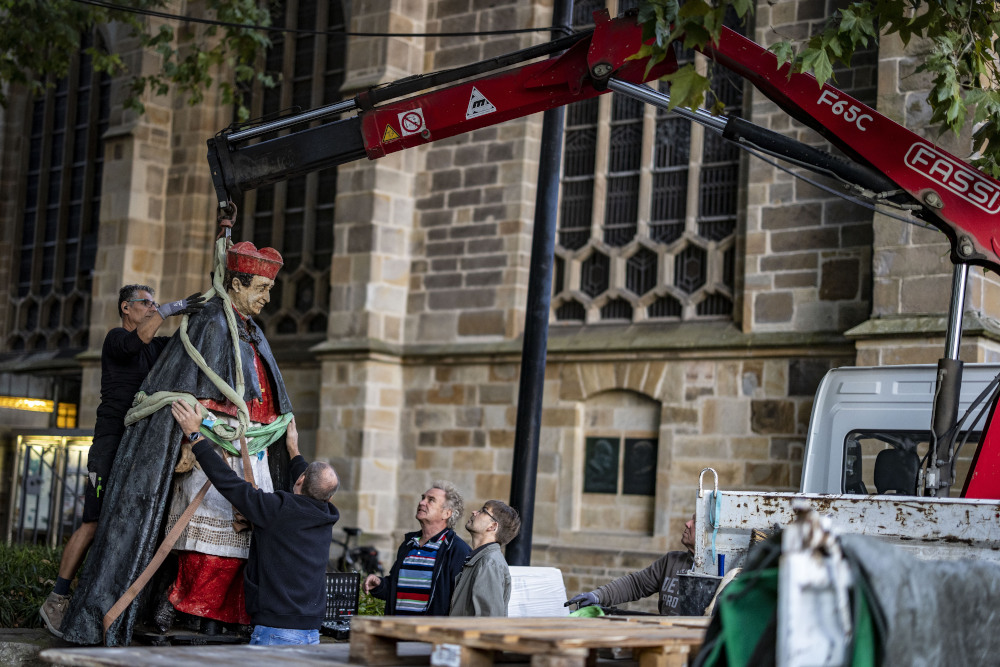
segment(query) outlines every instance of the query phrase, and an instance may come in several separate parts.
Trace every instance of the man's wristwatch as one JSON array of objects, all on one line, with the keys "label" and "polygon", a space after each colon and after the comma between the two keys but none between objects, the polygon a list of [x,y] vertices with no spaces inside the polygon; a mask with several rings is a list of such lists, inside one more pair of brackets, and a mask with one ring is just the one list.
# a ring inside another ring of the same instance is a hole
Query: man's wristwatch
[{"label": "man's wristwatch", "polygon": [[191,444],[195,442],[203,437],[200,431],[196,431],[188,434],[188,439]]}]

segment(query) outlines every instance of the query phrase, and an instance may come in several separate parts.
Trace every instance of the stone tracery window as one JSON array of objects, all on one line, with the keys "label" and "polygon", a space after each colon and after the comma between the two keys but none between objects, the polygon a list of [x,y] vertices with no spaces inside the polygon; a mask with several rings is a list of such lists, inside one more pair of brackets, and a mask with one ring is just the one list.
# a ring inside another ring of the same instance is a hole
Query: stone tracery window
[{"label": "stone tracery window", "polygon": [[[326,333],[329,302],[330,267],[333,251],[334,203],[337,189],[335,169],[326,169],[246,192],[236,234],[260,247],[273,246],[282,253],[284,264],[271,295],[271,301],[260,315],[269,336],[317,336]],[[302,111],[339,101],[344,77],[345,39],[343,35],[320,35],[292,33],[274,33],[266,59],[266,70],[280,74],[280,84],[275,88],[253,90],[252,117],[263,117],[294,108]],[[283,13],[273,17],[274,24],[294,29],[299,27],[335,32],[344,30],[343,3],[317,0],[289,0],[282,4]]]},{"label": "stone tracery window", "polygon": [[[563,168],[553,290],[553,320],[564,323],[632,322],[732,317],[739,166],[738,149],[685,119],[614,93],[567,106],[564,136]],[[741,113],[743,100],[742,79],[720,67],[712,68],[713,87],[728,113]],[[574,5],[574,22],[589,22],[593,12],[604,4],[592,1]],[[679,61],[691,61],[692,53],[678,53]],[[618,10],[623,12],[636,3],[622,2]]]},{"label": "stone tracery window", "polygon": [[110,105],[110,78],[93,70],[91,58],[83,51],[93,44],[94,36],[89,33],[81,37],[81,50],[70,65],[70,73],[33,101],[25,129],[28,151],[13,264],[13,288],[10,293],[11,325],[6,337],[6,348],[12,352],[63,349],[81,349],[87,347],[92,272],[95,264],[104,157],[102,136],[108,128]]}]

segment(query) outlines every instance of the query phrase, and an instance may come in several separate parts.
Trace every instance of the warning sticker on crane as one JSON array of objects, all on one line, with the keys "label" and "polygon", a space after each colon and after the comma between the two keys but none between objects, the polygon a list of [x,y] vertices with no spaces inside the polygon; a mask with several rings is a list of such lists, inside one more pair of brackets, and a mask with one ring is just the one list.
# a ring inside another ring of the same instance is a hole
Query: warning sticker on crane
[{"label": "warning sticker on crane", "polygon": [[425,129],[423,110],[418,108],[398,113],[399,124],[400,122],[401,132],[403,136],[419,133]]},{"label": "warning sticker on crane", "polygon": [[498,109],[473,85],[466,115],[467,120],[476,117],[492,113]]},{"label": "warning sticker on crane", "polygon": [[400,136],[391,126],[387,124],[383,135],[382,142],[386,143],[400,138]]}]

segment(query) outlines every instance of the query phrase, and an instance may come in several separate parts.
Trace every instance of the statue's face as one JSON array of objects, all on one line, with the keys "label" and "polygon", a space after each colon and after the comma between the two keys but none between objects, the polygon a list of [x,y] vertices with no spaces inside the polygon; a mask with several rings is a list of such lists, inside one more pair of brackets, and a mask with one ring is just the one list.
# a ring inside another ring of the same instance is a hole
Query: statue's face
[{"label": "statue's face", "polygon": [[245,317],[256,316],[270,300],[270,291],[275,281],[262,276],[254,275],[250,287],[244,287],[238,279],[233,279],[228,291],[233,305],[238,312]]}]

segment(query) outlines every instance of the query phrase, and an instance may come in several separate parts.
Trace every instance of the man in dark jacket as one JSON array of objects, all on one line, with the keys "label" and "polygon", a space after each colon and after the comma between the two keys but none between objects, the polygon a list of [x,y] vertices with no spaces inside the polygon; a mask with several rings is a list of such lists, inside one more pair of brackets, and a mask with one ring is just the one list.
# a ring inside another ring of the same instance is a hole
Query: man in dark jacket
[{"label": "man in dark jacket", "polygon": [[375,597],[386,601],[385,615],[411,615],[448,616],[451,595],[455,579],[472,549],[453,531],[464,510],[464,502],[456,487],[448,481],[438,481],[421,496],[415,517],[421,525],[421,530],[406,534],[388,576],[369,575],[364,582],[364,589]]},{"label": "man in dark jacket", "polygon": [[292,492],[279,490],[272,493],[261,491],[239,477],[214,450],[207,438],[200,435],[201,419],[196,410],[182,400],[174,403],[171,410],[174,417],[194,442],[192,450],[206,475],[220,493],[251,522],[254,530],[245,571],[246,609],[254,625],[250,644],[319,644],[319,629],[325,616],[326,598],[325,575],[329,554],[332,527],[339,518],[339,511],[329,501],[339,486],[337,475],[329,464],[321,462],[306,463],[298,450],[298,439],[294,419],[287,425],[286,446],[291,459],[290,474],[295,480]]}]

